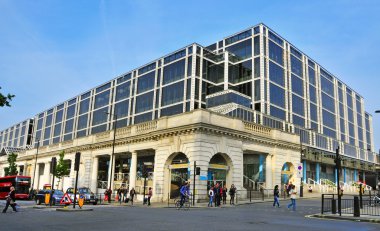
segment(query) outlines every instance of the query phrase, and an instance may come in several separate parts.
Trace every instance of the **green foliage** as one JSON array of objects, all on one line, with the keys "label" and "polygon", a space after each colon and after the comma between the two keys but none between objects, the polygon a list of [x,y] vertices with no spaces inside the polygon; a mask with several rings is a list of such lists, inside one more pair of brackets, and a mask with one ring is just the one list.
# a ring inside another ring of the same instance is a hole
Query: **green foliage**
[{"label": "green foliage", "polygon": [[61,179],[61,178],[69,175],[70,171],[68,164],[64,161],[64,156],[65,154],[63,150],[59,155],[59,160],[58,160],[54,175],[59,179]]},{"label": "green foliage", "polygon": [[[12,98],[16,96],[14,95],[9,94],[7,95],[3,95],[1,92],[0,95],[0,107],[8,106],[8,107],[12,106],[10,105],[10,101],[12,101]],[[1,90],[1,86],[0,88]]]},{"label": "green foliage", "polygon": [[14,153],[10,153],[12,154],[9,154],[7,159],[8,161],[9,166],[6,168],[5,169],[5,174],[6,176],[15,175],[17,174],[17,167],[16,162],[15,164],[18,155]]}]

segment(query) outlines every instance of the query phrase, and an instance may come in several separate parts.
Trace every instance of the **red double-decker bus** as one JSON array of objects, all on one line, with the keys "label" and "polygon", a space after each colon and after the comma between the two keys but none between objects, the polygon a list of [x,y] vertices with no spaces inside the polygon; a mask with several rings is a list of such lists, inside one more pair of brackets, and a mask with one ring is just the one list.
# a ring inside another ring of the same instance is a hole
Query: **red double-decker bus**
[{"label": "red double-decker bus", "polygon": [[10,187],[13,186],[15,187],[15,193],[16,199],[28,199],[29,195],[29,192],[31,184],[31,177],[29,176],[6,176],[4,177],[0,177],[0,199],[5,199],[5,198],[8,194],[10,191]]}]

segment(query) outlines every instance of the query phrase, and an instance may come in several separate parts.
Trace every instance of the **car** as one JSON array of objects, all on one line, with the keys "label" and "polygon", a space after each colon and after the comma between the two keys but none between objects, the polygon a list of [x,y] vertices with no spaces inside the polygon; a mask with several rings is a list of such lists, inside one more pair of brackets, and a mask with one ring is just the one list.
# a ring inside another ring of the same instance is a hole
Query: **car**
[{"label": "car", "polygon": [[[51,190],[40,190],[35,196],[35,201],[37,205],[40,205],[41,203],[45,203],[45,196],[47,193],[51,193]],[[64,193],[60,190],[55,190],[53,191],[52,200],[52,205],[60,204],[60,202],[62,199],[64,195]]]},{"label": "car", "polygon": [[[79,196],[81,194],[83,194],[85,197],[85,203],[92,203],[93,205],[97,205],[98,201],[98,199],[96,195],[92,192],[91,191],[89,188],[85,187],[80,187],[82,188],[78,188],[76,197],[78,202]],[[70,196],[70,200],[71,199],[73,203],[74,201],[74,188],[68,188],[66,192]]]}]

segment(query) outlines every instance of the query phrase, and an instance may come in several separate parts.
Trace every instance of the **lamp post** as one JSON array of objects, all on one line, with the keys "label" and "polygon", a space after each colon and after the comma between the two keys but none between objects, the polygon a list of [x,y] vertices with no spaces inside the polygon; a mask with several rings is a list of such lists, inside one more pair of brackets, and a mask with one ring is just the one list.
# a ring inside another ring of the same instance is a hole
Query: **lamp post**
[{"label": "lamp post", "polygon": [[[377,182],[378,190],[380,190],[380,185],[378,181],[379,181],[379,175],[377,175]],[[380,110],[376,110],[375,113],[380,113]],[[379,162],[380,164],[380,160],[378,159],[378,164]],[[378,156],[378,158],[379,158],[380,158],[380,154]],[[379,154],[380,152],[380,151],[379,149]]]},{"label": "lamp post", "polygon": [[34,189],[35,176],[36,172],[37,161],[39,148],[40,141],[41,140],[37,139],[37,147],[35,159],[34,169],[34,173],[33,175],[31,187],[29,197],[33,196],[32,195],[32,192]]},{"label": "lamp post", "polygon": [[115,147],[116,132],[117,126],[117,119],[118,119],[117,115],[112,113],[106,112],[106,114],[107,114],[114,117],[114,125],[113,132],[114,130],[113,138],[112,151],[110,161],[109,167],[110,167],[109,185],[109,189],[110,188],[112,187],[111,183],[112,185],[113,168],[114,149]]}]

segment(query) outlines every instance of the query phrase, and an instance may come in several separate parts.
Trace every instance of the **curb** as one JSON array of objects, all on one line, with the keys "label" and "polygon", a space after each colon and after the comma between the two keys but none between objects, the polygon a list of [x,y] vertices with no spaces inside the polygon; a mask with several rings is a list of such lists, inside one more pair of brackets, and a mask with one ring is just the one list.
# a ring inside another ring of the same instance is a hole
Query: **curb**
[{"label": "curb", "polygon": [[308,215],[304,217],[311,218],[328,219],[339,220],[350,221],[357,222],[361,222],[376,223],[380,224],[380,218],[378,219],[365,218],[357,217],[344,217],[328,215],[315,214],[313,215]]},{"label": "curb", "polygon": [[57,208],[56,211],[63,212],[84,212],[93,211],[93,209],[71,209]]}]

